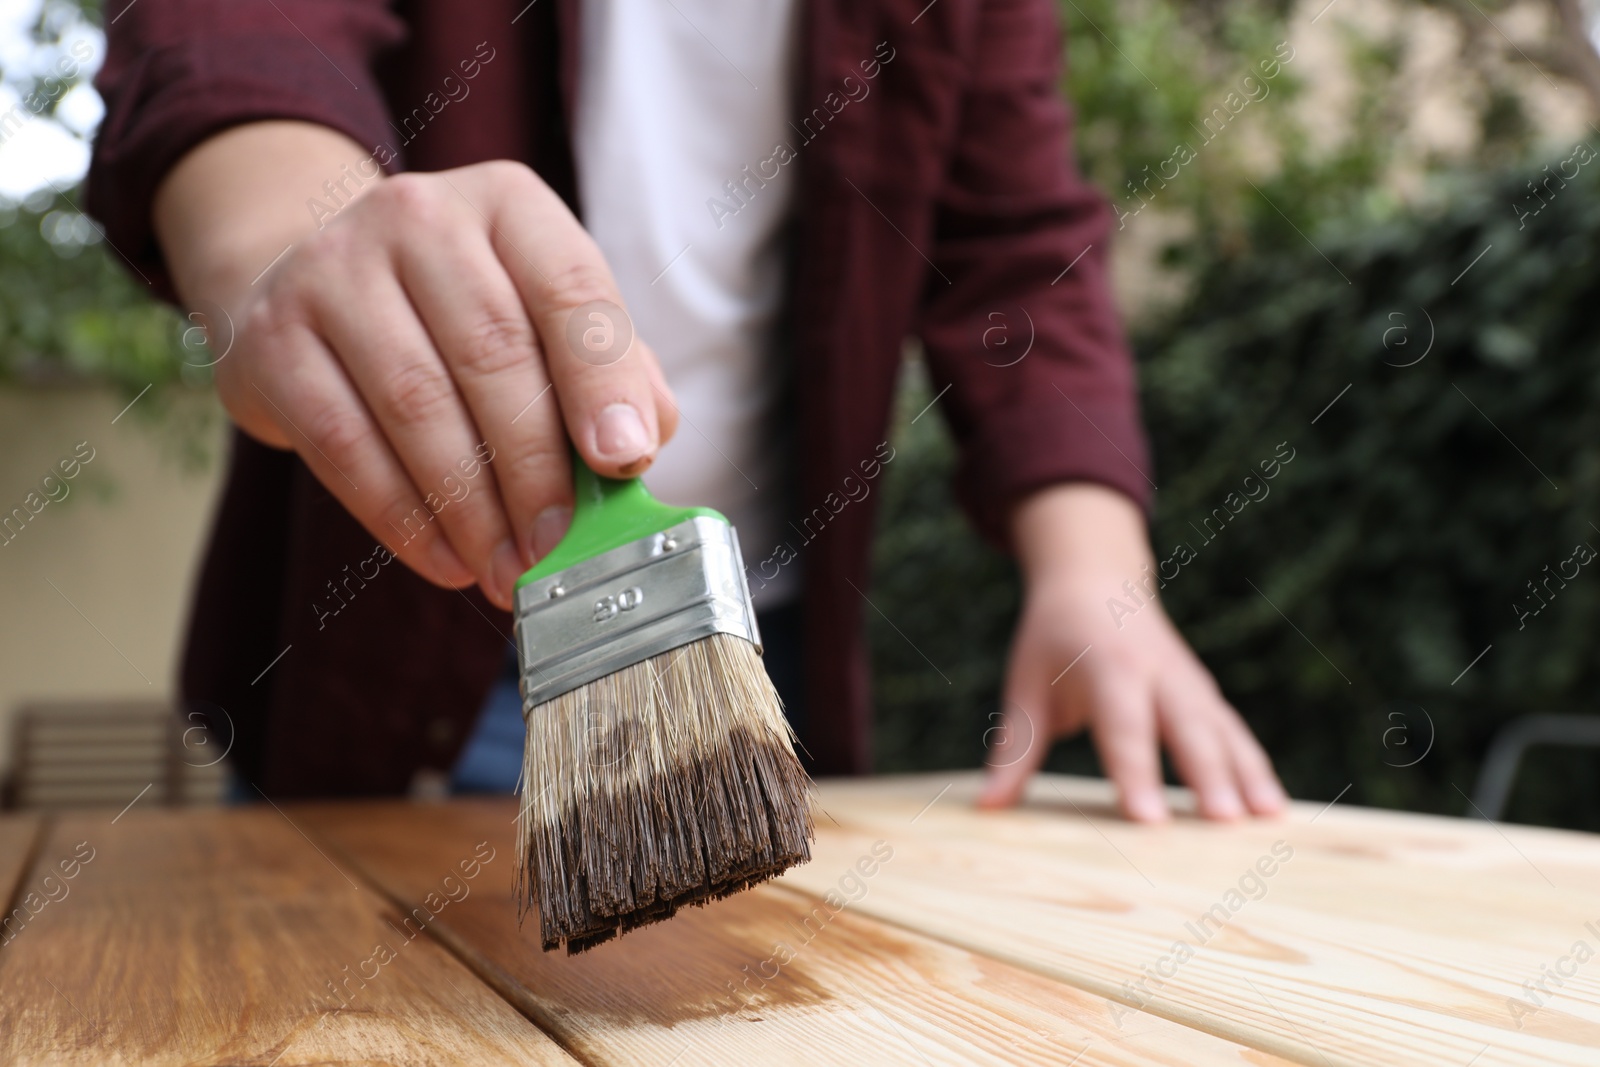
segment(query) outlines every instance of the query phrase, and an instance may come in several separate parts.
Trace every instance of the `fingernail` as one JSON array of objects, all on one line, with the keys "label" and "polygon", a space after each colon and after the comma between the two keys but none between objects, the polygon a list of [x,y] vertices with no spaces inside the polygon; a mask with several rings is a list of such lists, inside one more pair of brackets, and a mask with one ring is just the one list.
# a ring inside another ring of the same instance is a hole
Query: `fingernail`
[{"label": "fingernail", "polygon": [[570,526],[572,515],[572,508],[562,505],[552,505],[541,511],[534,522],[532,533],[533,547],[536,558],[541,559],[548,555],[560,542]]},{"label": "fingernail", "polygon": [[1129,793],[1126,798],[1126,806],[1131,817],[1139,821],[1148,822],[1156,822],[1166,819],[1168,813],[1164,802],[1157,792],[1149,790],[1137,790]]},{"label": "fingernail", "polygon": [[502,608],[509,609],[511,594],[515,584],[525,569],[519,552],[511,541],[507,540],[501,543],[492,555],[490,571],[493,588],[485,591],[491,600]]},{"label": "fingernail", "polygon": [[450,585],[457,586],[468,584],[474,580],[474,576],[447,541],[438,538],[428,549],[427,556],[438,579]]},{"label": "fingernail", "polygon": [[1207,816],[1217,819],[1237,819],[1242,813],[1242,806],[1238,794],[1230,789],[1214,789],[1206,792],[1202,799],[1202,809]]},{"label": "fingernail", "polygon": [[633,463],[650,448],[649,437],[639,412],[630,404],[620,402],[609,405],[600,412],[596,422],[596,448],[601,455],[621,463]]},{"label": "fingernail", "polygon": [[1276,813],[1282,809],[1287,799],[1282,790],[1275,784],[1255,783],[1245,787],[1251,808],[1258,813]]}]

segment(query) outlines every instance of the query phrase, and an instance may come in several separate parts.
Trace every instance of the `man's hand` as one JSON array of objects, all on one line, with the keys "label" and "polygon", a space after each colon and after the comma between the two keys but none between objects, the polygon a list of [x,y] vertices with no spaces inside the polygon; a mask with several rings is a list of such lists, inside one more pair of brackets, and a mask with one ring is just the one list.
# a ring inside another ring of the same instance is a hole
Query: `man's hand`
[{"label": "man's hand", "polygon": [[[1182,780],[1196,792],[1201,815],[1222,820],[1281,812],[1286,798],[1265,753],[1152,596],[1145,595],[1154,566],[1142,517],[1133,503],[1113,490],[1083,483],[1046,488],[1019,505],[1013,528],[1025,580],[1025,602],[1008,665],[1003,715],[980,804],[994,808],[1015,803],[1055,740],[1089,728],[1106,772],[1116,786],[1123,813],[1138,821],[1160,821],[1169,815],[1162,789],[1161,747],[1164,743]],[[1134,609],[1114,619],[1106,603],[1113,597]]]},{"label": "man's hand", "polygon": [[[492,602],[509,609],[514,581],[561,538],[571,517],[570,440],[595,471],[615,478],[642,473],[675,429],[676,412],[653,353],[635,337],[602,254],[556,194],[525,166],[505,161],[437,173],[349,179],[366,152],[337,133],[308,124],[277,122],[238,127],[207,141],[178,163],[157,194],[156,224],[185,302],[220,307],[232,327],[231,347],[215,368],[219,396],[240,429],[266,444],[295,450],[321,482],[369,532],[430,581],[450,588],[478,583]],[[330,180],[344,183],[338,213],[321,227],[306,205]]]}]

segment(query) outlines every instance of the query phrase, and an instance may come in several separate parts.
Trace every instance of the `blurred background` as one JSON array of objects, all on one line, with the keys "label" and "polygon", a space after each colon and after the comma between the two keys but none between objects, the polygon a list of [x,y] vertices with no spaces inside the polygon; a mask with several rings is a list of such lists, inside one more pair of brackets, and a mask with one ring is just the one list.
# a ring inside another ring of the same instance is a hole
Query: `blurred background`
[{"label": "blurred background", "polygon": [[[1511,820],[1600,830],[1600,761],[1593,696],[1600,678],[1600,568],[1586,566],[1600,548],[1600,195],[1600,78],[1596,10],[1580,0],[1312,0],[1303,4],[1246,0],[1061,0],[1080,163],[1114,206],[1116,290],[1137,347],[1158,492],[1153,537],[1168,609],[1269,749],[1294,797],[1458,814],[1486,808]],[[24,805],[122,801],[150,781],[157,799],[202,803],[219,795],[219,755],[169,711],[188,589],[221,472],[225,419],[209,390],[208,356],[193,324],[146,298],[77,207],[100,102],[89,84],[103,49],[101,5],[64,0],[0,0],[0,512],[9,513],[54,474],[48,505],[0,534],[0,802]],[[1018,586],[1012,565],[969,533],[951,500],[952,443],[938,418],[915,418],[934,398],[911,351],[880,514],[873,599],[899,629],[872,614],[880,772],[978,765],[992,727]],[[1058,746],[1052,768],[1097,774],[1093,751],[1082,739]],[[1239,505],[1246,475],[1288,455],[1265,497]],[[1020,322],[984,336],[998,363],[1027,347]],[[48,80],[62,55],[90,56],[74,79]],[[1512,778],[1506,757],[1518,741],[1533,741]]]}]

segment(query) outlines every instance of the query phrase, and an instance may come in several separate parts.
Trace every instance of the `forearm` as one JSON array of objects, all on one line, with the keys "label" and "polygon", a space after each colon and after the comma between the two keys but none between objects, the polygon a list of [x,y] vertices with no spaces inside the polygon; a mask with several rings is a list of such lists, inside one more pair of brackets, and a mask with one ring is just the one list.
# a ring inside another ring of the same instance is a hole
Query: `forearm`
[{"label": "forearm", "polygon": [[1154,565],[1144,513],[1125,493],[1088,481],[1052,485],[1027,496],[1015,507],[1012,517],[1012,534],[1018,560],[1029,586],[1058,579],[1095,580],[1115,586],[1126,580],[1138,581],[1147,567]]},{"label": "forearm", "polygon": [[153,224],[182,300],[193,307],[206,300],[231,309],[253,281],[285,248],[318,229],[318,222],[306,205],[313,197],[328,203],[324,183],[344,180],[340,198],[345,204],[374,186],[377,179],[360,175],[361,184],[345,176],[370,156],[356,142],[329,128],[305,122],[267,121],[232,127],[201,143],[174,166],[158,188],[153,203]]}]

